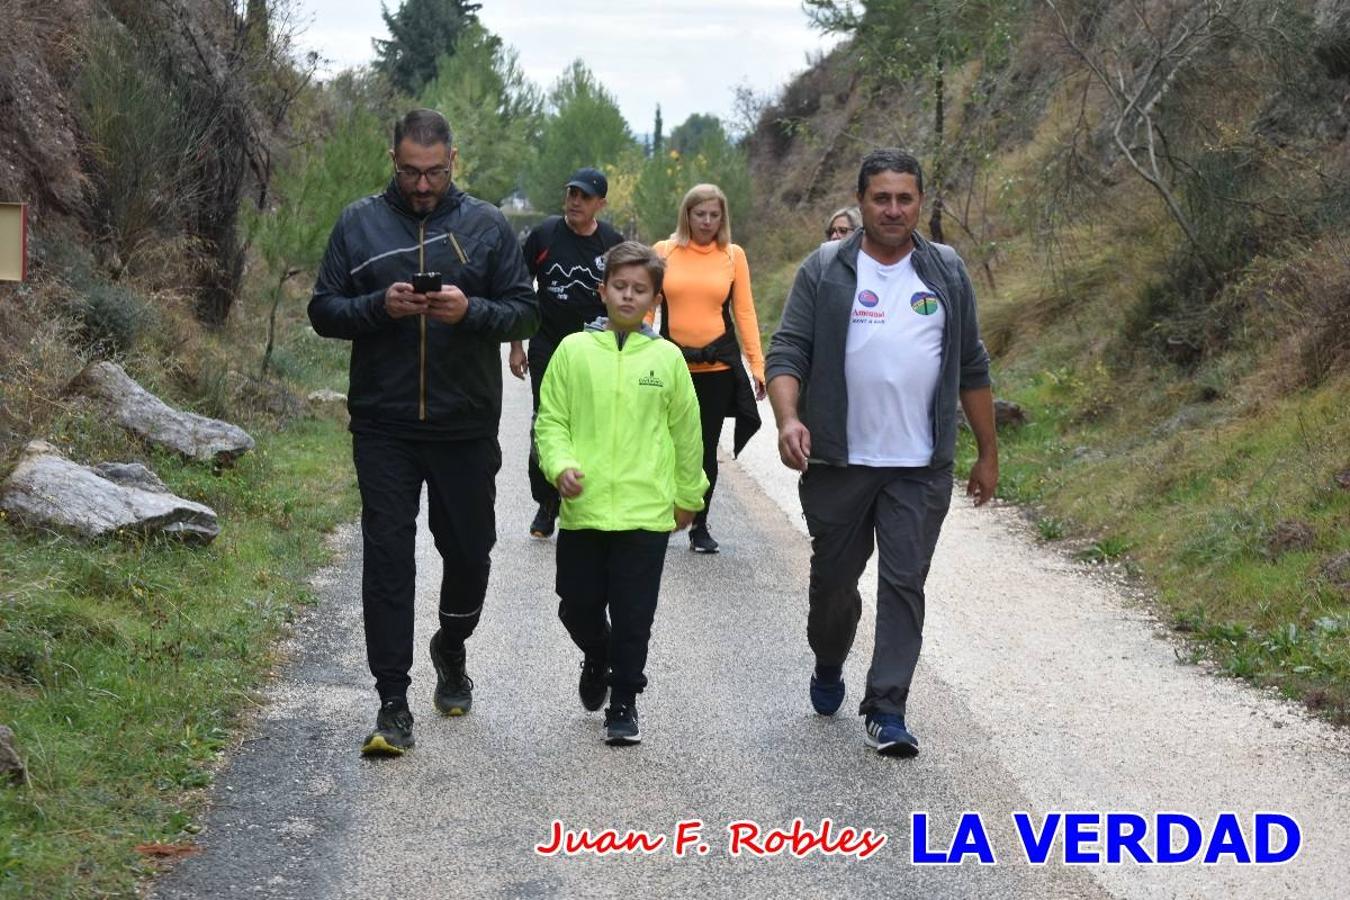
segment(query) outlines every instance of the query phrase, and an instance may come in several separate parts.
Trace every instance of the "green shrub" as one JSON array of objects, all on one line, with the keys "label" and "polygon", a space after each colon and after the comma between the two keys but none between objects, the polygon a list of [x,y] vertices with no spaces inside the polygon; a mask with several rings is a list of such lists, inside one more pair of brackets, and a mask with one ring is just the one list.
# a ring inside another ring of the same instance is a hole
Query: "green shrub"
[{"label": "green shrub", "polygon": [[79,325],[81,338],[95,356],[122,356],[131,350],[142,336],[156,324],[155,309],[132,289],[122,284],[94,280],[71,301],[70,312]]}]

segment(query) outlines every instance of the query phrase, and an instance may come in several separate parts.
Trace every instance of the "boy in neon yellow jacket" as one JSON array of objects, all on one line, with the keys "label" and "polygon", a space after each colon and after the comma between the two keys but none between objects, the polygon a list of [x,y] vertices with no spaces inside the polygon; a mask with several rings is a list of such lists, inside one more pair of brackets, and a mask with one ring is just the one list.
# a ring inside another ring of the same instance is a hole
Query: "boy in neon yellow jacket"
[{"label": "boy in neon yellow jacket", "polygon": [[670,532],[686,528],[702,505],[708,483],[704,473],[698,401],[682,352],[658,336],[643,321],[660,296],[664,264],[648,246],[626,241],[607,252],[600,294],[609,315],[561,341],[544,378],[534,432],[542,471],[558,487],[562,500],[557,553],[556,590],[560,598],[559,616],[584,656],[578,688],[585,709],[598,710],[610,693],[603,734],[611,745],[636,744],[641,739],[634,697],[646,686],[644,669]]}]

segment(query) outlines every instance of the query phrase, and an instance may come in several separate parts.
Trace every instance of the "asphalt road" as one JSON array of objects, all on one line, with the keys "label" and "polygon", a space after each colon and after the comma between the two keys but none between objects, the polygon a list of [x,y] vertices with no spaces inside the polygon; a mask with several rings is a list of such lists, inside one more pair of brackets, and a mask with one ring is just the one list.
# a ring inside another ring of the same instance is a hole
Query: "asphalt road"
[{"label": "asphalt road", "polygon": [[[1145,609],[1026,537],[1011,510],[974,510],[955,500],[930,578],[927,640],[907,717],[923,742],[916,760],[882,759],[864,747],[856,705],[872,647],[869,603],[846,672],[850,698],[832,720],[813,715],[805,693],[812,660],[805,641],[805,591],[809,554],[790,473],[777,463],[769,426],[736,463],[724,462],[712,520],[723,554],[693,556],[683,535],[672,537],[641,709],[644,741],[638,748],[609,748],[600,741],[601,713],[585,713],[575,695],[579,658],[556,617],[552,542],[534,541],[525,532],[533,511],[524,474],[529,388],[507,376],[493,576],[482,624],[469,645],[469,671],[477,683],[472,714],[444,720],[431,707],[434,678],[425,647],[435,627],[439,562],[425,529],[420,530],[417,652],[410,700],[416,719],[417,748],[400,760],[364,760],[356,752],[376,710],[361,637],[359,536],[354,526],[337,533],[341,562],[318,579],[323,602],[296,625],[286,664],[252,730],[219,777],[200,841],[203,850],[152,885],[156,897],[840,897],[1334,897],[1350,872],[1350,754],[1344,737],[1275,698],[1182,664]],[[1303,847],[1294,861],[1278,866],[1209,865],[1065,865],[1059,841],[1046,866],[1027,863],[1012,813],[1132,811],[1150,820],[1160,810],[1187,812],[1208,828],[1219,812],[1280,811],[1298,820]],[[795,818],[817,831],[823,819],[888,838],[870,857],[731,854],[728,826],[748,819],[762,829],[790,828]],[[642,830],[667,839],[654,853],[541,856],[555,819],[574,829]],[[914,865],[912,816],[927,815],[927,849],[946,849],[964,812],[979,812],[997,864]],[[677,822],[699,820],[705,852],[671,853]],[[863,579],[870,602],[875,573]]]}]

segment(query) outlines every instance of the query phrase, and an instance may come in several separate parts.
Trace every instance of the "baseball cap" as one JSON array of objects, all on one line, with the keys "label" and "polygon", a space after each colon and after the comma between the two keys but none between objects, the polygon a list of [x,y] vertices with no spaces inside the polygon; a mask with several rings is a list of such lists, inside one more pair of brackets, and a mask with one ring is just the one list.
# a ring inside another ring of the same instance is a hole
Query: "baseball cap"
[{"label": "baseball cap", "polygon": [[592,196],[606,197],[608,184],[606,177],[598,169],[590,167],[583,167],[574,172],[567,183],[566,187],[575,187]]}]

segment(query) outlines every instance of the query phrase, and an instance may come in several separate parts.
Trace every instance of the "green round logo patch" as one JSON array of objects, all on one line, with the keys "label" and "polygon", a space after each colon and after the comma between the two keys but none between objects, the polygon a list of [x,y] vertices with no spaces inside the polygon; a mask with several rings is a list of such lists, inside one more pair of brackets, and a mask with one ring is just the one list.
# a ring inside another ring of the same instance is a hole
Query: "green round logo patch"
[{"label": "green round logo patch", "polygon": [[911,307],[917,314],[925,316],[934,314],[939,308],[940,304],[936,295],[928,292],[918,292],[913,295],[910,302]]}]

